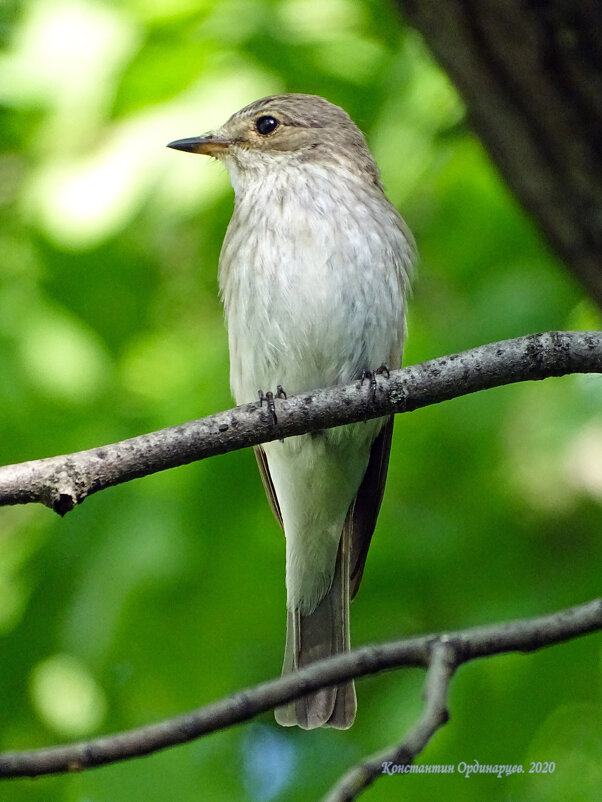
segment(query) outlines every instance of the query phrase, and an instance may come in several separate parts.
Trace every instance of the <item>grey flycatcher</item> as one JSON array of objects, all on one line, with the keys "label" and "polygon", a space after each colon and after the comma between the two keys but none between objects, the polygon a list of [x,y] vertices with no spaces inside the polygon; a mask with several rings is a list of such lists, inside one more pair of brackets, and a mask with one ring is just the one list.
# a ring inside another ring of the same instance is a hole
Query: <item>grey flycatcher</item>
[{"label": "grey flycatcher", "polygon": [[[203,135],[170,143],[170,148],[212,156],[226,165],[235,193],[235,207],[220,254],[219,279],[229,334],[231,390],[238,405],[256,400],[258,391],[281,386],[291,395],[323,387],[348,384],[382,366],[400,368],[405,330],[405,299],[415,251],[412,235],[384,192],[379,171],[361,132],[344,110],[316,95],[289,94],[262,98],[234,114],[221,128]],[[287,632],[283,674],[316,661],[349,650],[349,601],[357,592],[384,490],[393,424],[392,416],[290,438],[254,448],[268,498],[286,537]],[[335,687],[325,688],[275,710],[278,723],[310,729],[324,724],[343,729],[352,726],[356,711],[355,687],[351,681]]]}]

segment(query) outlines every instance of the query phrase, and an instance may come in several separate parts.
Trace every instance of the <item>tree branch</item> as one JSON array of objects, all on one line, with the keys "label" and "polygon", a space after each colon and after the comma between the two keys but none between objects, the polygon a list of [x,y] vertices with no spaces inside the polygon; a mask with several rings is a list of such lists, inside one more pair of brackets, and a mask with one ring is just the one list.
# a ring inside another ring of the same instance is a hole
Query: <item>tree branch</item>
[{"label": "tree branch", "polygon": [[111,486],[163,470],[256,444],[386,415],[410,411],[481,390],[527,380],[536,380],[573,373],[602,372],[602,332],[549,332],[495,343],[391,372],[389,379],[379,378],[375,392],[367,382],[315,391],[277,402],[278,420],[275,424],[266,408],[257,403],[245,405],[201,419],[90,450],[0,468],[0,505],[41,502],[63,515],[90,495]]},{"label": "tree branch", "polygon": [[537,222],[550,243],[598,304],[602,307],[602,173],[598,147],[602,130],[602,84],[599,77],[602,54],[596,33],[602,27],[602,5],[590,0],[551,0],[545,3],[521,0],[499,0],[479,3],[474,0],[397,0],[406,20],[419,30],[464,99],[471,122],[514,193]]},{"label": "tree branch", "polygon": [[[588,603],[542,617],[471,629],[448,634],[430,635],[389,643],[364,647],[349,653],[317,662],[298,672],[261,684],[189,713],[138,729],[75,744],[38,750],[0,754],[0,778],[29,777],[80,770],[149,754],[249,720],[260,714],[320,688],[398,667],[431,667],[427,683],[427,705],[424,714],[399,748],[401,758],[412,760],[424,746],[434,731],[446,722],[445,701],[449,680],[455,667],[474,659],[515,651],[528,652],[602,629],[602,598]],[[362,774],[370,783],[374,778],[372,762],[368,761],[368,769]]]},{"label": "tree branch", "polygon": [[448,721],[447,698],[450,683],[457,666],[455,648],[444,636],[440,636],[433,645],[424,691],[425,703],[424,710],[418,721],[400,745],[390,747],[372,756],[351,769],[328,793],[322,802],[349,802],[357,797],[383,773],[388,773],[394,767],[409,765],[424,748],[434,733]]}]

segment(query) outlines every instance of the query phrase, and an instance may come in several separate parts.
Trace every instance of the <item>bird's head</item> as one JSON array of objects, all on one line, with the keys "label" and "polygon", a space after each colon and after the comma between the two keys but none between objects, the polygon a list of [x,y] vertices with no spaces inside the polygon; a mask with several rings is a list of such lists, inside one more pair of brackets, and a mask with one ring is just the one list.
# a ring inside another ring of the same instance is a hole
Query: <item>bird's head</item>
[{"label": "bird's head", "polygon": [[295,163],[315,162],[342,166],[380,185],[378,169],[369,151],[362,133],[343,109],[318,96],[302,94],[287,94],[261,98],[236,113],[220,128],[202,135],[169,143],[168,147],[189,152],[212,156],[224,162],[229,170],[270,169]]}]

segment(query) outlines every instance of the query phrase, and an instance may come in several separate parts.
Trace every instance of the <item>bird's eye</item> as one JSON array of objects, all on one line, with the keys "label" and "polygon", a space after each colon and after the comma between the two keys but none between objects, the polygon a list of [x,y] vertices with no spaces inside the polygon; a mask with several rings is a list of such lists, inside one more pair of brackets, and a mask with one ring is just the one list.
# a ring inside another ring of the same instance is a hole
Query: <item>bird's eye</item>
[{"label": "bird's eye", "polygon": [[264,136],[271,134],[279,125],[279,121],[271,115],[262,115],[255,122],[255,127],[258,133]]}]

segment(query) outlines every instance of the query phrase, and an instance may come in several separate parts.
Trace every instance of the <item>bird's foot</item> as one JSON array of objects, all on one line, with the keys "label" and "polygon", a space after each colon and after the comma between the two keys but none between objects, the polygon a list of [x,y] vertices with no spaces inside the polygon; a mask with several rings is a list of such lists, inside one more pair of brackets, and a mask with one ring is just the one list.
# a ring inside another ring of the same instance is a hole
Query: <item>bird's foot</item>
[{"label": "bird's foot", "polygon": [[360,377],[360,386],[362,386],[365,380],[369,380],[373,402],[376,397],[377,382],[375,378],[379,375],[385,375],[388,380],[390,372],[387,366],[384,363],[374,371],[368,370],[363,370]]},{"label": "bird's foot", "polygon": [[269,391],[265,393],[261,389],[258,391],[259,405],[261,408],[265,400],[267,409],[272,419],[274,425],[278,423],[275,408],[275,398],[281,398],[286,399],[287,395],[282,386],[283,385],[277,385],[275,397],[273,392]]}]

